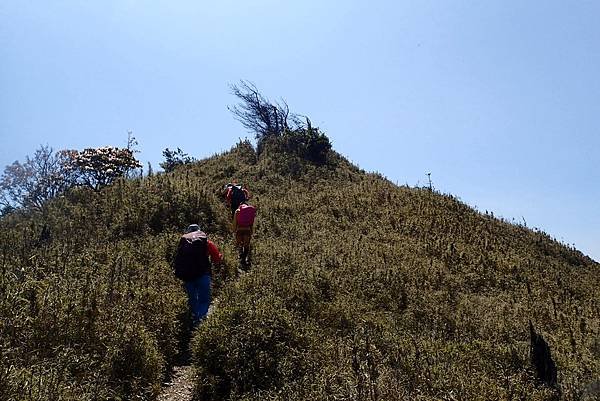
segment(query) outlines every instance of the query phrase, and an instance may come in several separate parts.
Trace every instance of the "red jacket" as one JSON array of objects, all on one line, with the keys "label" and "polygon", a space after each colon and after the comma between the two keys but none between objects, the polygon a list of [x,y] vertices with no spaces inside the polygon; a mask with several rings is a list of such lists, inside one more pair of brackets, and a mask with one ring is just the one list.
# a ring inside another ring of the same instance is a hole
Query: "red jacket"
[{"label": "red jacket", "polygon": [[210,240],[207,240],[207,252],[211,259],[212,263],[218,264],[221,263],[222,259],[222,255],[219,251],[215,244]]}]

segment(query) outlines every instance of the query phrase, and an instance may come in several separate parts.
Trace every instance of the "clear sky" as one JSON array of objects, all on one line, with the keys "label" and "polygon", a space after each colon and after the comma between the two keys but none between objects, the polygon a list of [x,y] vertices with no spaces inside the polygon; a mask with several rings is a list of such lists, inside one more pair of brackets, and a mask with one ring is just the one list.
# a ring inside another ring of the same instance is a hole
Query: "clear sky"
[{"label": "clear sky", "polygon": [[398,184],[424,185],[429,171],[436,189],[453,194],[472,206],[536,227],[600,260],[600,123],[600,1],[434,1],[222,0],[218,1],[134,0],[1,0],[0,5],[0,167],[22,159],[44,143],[58,149],[125,145],[128,130],[132,130],[140,143],[140,159],[158,169],[163,149],[179,147],[198,159],[229,148],[240,138],[251,137],[225,108],[235,102],[227,86],[243,78],[252,81],[270,99],[285,98],[293,111],[307,115],[330,136],[335,149],[366,170],[379,171]]}]

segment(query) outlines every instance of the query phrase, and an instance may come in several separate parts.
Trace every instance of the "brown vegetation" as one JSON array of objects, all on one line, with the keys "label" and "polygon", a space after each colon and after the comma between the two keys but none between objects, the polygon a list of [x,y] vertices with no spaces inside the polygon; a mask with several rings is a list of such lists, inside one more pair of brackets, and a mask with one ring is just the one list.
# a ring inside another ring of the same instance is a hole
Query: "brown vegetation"
[{"label": "brown vegetation", "polygon": [[[367,400],[429,399],[580,399],[600,375],[600,275],[597,263],[546,235],[475,211],[452,196],[417,188],[397,187],[377,174],[366,174],[331,151],[318,165],[276,143],[266,142],[259,157],[249,143],[242,143],[227,153],[176,169],[172,173],[134,180],[120,180],[98,192],[77,188],[46,204],[40,212],[14,212],[0,219],[0,357],[0,397],[24,400],[127,399],[155,397],[161,378],[179,351],[186,307],[185,295],[169,267],[178,233],[190,222],[199,222],[225,253],[227,264],[217,272],[215,283],[220,305],[194,335],[192,349],[198,374],[197,399],[264,400],[346,399]],[[255,227],[252,270],[235,280],[235,252],[229,230],[229,215],[218,196],[222,184],[235,179],[249,186],[259,211]],[[529,319],[549,345],[559,377],[556,389],[537,381],[529,353],[530,342]]]}]

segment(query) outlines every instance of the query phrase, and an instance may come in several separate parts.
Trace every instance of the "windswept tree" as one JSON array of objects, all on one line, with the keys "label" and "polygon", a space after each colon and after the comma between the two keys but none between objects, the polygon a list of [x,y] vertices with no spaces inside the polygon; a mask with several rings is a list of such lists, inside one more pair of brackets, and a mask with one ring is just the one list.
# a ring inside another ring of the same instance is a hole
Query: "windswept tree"
[{"label": "windswept tree", "polygon": [[158,164],[165,172],[170,172],[174,170],[178,166],[191,163],[195,161],[195,158],[192,157],[185,153],[178,147],[177,150],[171,150],[167,147],[162,153],[165,159],[166,160]]},{"label": "windswept tree", "polygon": [[230,85],[231,90],[233,95],[240,99],[240,103],[236,105],[228,107],[237,120],[241,122],[243,126],[255,134],[256,138],[259,142],[269,137],[276,137],[281,136],[284,132],[297,127],[300,123],[299,116],[290,112],[288,105],[283,99],[279,102],[272,102],[261,94],[254,84],[245,80],[241,80],[239,84],[234,84]]},{"label": "windswept tree", "polygon": [[264,148],[266,143],[270,142],[275,148],[317,164],[324,164],[331,148],[331,144],[328,137],[320,131],[318,127],[313,127],[308,117],[290,112],[288,105],[284,100],[274,103],[261,94],[255,85],[242,79],[238,85],[234,84],[230,86],[233,94],[241,101],[237,105],[227,107],[241,124],[256,135],[258,152],[260,154]]},{"label": "windswept tree", "polygon": [[16,207],[35,208],[41,208],[46,201],[64,192],[76,183],[77,177],[71,166],[70,151],[62,151],[54,152],[52,148],[46,145],[37,149],[32,157],[27,156],[24,163],[17,161],[6,167],[0,179],[0,204],[5,211]]},{"label": "windswept tree", "polygon": [[107,146],[98,148],[87,148],[80,152],[74,150],[69,154],[72,161],[72,166],[78,178],[78,182],[95,190],[97,190],[112,183],[115,179],[126,176],[131,170],[142,167],[140,163],[134,156],[131,149]]}]

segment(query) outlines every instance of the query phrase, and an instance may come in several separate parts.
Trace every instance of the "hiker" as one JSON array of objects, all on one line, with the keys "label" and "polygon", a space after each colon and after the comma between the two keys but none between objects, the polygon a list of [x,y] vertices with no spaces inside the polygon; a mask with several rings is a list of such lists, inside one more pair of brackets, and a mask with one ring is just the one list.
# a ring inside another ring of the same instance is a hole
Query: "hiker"
[{"label": "hiker", "polygon": [[188,295],[188,303],[191,313],[193,326],[196,327],[207,315],[211,299],[211,272],[212,274],[211,262],[218,265],[222,260],[222,255],[214,243],[208,239],[206,235],[197,224],[191,224],[186,230],[180,239],[174,263],[175,275],[184,282],[184,285]]},{"label": "hiker", "polygon": [[242,185],[234,182],[226,184],[225,189],[225,195],[226,201],[228,205],[231,209],[232,216],[233,216],[241,203],[250,199],[250,195],[247,189],[242,187]]},{"label": "hiker", "polygon": [[233,230],[235,237],[235,241],[240,253],[240,260],[242,265],[246,267],[250,266],[250,242],[253,231],[253,226],[256,213],[256,208],[248,204],[247,201],[243,201],[239,206],[234,213],[233,222]]}]

